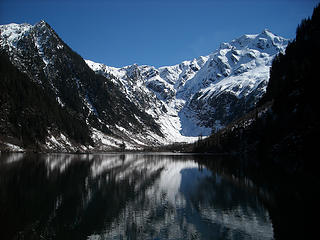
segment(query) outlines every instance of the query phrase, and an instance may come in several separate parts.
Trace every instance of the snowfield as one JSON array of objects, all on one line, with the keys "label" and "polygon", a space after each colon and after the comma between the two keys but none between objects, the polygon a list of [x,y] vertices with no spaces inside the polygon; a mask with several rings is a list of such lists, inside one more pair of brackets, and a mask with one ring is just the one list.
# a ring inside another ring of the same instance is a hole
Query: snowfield
[{"label": "snowfield", "polygon": [[[118,84],[127,97],[153,116],[161,127],[167,141],[174,142],[190,142],[195,140],[197,136],[201,135],[205,136],[210,134],[213,129],[221,128],[229,123],[226,116],[233,116],[235,111],[232,106],[223,106],[219,102],[222,96],[233,96],[246,103],[243,112],[253,106],[265,92],[269,76],[269,71],[273,58],[280,52],[284,52],[289,40],[275,35],[268,30],[264,30],[261,34],[245,35],[228,43],[222,43],[219,49],[207,56],[201,56],[195,59],[172,66],[165,66],[157,69],[152,66],[139,66],[135,64],[121,68],[115,68],[88,60],[86,62],[90,68],[98,74],[111,78],[114,83]],[[218,113],[217,108],[224,107],[220,112],[224,113]],[[136,101],[137,95],[141,101]],[[216,106],[211,104],[216,100]]]},{"label": "snowfield", "polygon": [[[220,129],[244,114],[253,107],[265,92],[269,77],[269,71],[273,58],[279,53],[285,51],[288,40],[274,34],[267,29],[258,34],[244,35],[228,43],[222,43],[219,48],[207,56],[203,56],[171,66],[165,66],[158,68],[152,66],[135,64],[118,68],[88,60],[79,67],[79,59],[75,60],[68,47],[46,22],[42,21],[33,26],[28,24],[10,24],[0,26],[1,38],[0,47],[7,52],[12,63],[39,85],[47,84],[53,93],[58,104],[64,108],[69,107],[65,96],[60,92],[77,91],[81,104],[81,115],[90,129],[93,146],[79,146],[72,142],[65,133],[57,131],[53,132],[48,131],[48,135],[45,141],[46,149],[54,151],[89,151],[93,150],[108,151],[119,147],[125,143],[126,149],[141,149],[146,146],[156,146],[180,142],[194,142],[200,136],[208,136],[214,130]],[[123,106],[116,106],[127,120],[129,114],[131,120],[114,123],[108,112],[99,110],[101,105],[90,91],[90,86],[83,74],[83,68],[105,77],[105,83],[112,82],[120,91],[121,95],[135,105],[138,111],[131,113]],[[7,147],[17,152],[24,149],[11,144]],[[38,76],[47,76],[47,81],[42,83],[43,79]],[[154,121],[146,120],[150,116]],[[41,59],[35,63],[33,59]],[[67,70],[69,75],[63,76]],[[68,65],[67,69],[62,67]]]}]

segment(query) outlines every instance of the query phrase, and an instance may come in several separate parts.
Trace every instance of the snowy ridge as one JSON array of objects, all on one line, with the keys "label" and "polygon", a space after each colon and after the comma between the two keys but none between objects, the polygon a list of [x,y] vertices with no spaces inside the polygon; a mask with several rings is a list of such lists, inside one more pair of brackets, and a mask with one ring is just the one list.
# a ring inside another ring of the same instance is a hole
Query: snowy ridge
[{"label": "snowy ridge", "polygon": [[[1,34],[0,48],[6,51],[12,63],[21,71],[25,73],[36,83],[51,91],[59,105],[64,108],[69,108],[84,120],[90,130],[93,143],[87,146],[77,145],[64,133],[57,129],[53,132],[48,131],[48,136],[46,140],[46,148],[56,151],[63,149],[67,151],[85,151],[96,150],[103,151],[115,149],[124,144],[127,149],[137,149],[146,146],[182,142],[193,142],[201,135],[208,135],[214,130],[222,128],[251,109],[258,100],[264,94],[269,76],[269,69],[275,55],[285,50],[289,40],[275,35],[267,30],[255,35],[244,35],[228,43],[222,43],[218,49],[207,56],[203,56],[174,65],[157,68],[145,65],[141,66],[135,64],[119,68],[108,66],[104,64],[82,59],[69,48],[46,22],[42,21],[33,26],[28,24],[12,24],[0,26]],[[106,104],[104,97],[98,98],[92,88],[96,76],[91,70],[97,74],[105,77],[103,81],[107,92],[110,86],[117,95],[112,95]]]},{"label": "snowy ridge", "polygon": [[[118,149],[124,143],[127,149],[134,149],[146,146],[164,144],[166,141],[152,117],[147,115],[143,109],[139,109],[124,98],[133,99],[133,95],[122,94],[118,89],[123,84],[115,81],[116,77],[112,73],[122,78],[126,76],[128,81],[135,76],[135,66],[129,66],[121,71],[115,68],[107,67],[105,71],[111,72],[108,79],[96,76],[79,55],[73,52],[59,37],[45,21],[41,21],[33,26],[28,24],[12,24],[0,26],[1,41],[0,48],[6,52],[11,62],[22,72],[26,73],[33,82],[40,85],[49,95],[53,96],[59,105],[70,112],[78,119],[83,120],[87,125],[92,142],[85,146],[72,141],[67,134],[56,127],[48,127],[47,136],[41,148],[52,151],[88,151],[95,150],[102,151]],[[20,150],[8,145],[4,142],[4,149]],[[129,94],[138,82],[131,82]],[[136,102],[141,101],[136,98]]]},{"label": "snowy ridge", "polygon": [[[261,34],[245,35],[228,43],[222,43],[219,49],[207,56],[202,56],[190,61],[185,61],[178,65],[161,67],[157,69],[151,66],[140,66],[134,65],[121,68],[113,68],[100,63],[85,60],[89,67],[97,73],[108,77],[113,76],[113,81],[118,84],[129,99],[139,105],[155,118],[168,140],[187,141],[187,136],[209,135],[213,129],[221,128],[254,106],[265,91],[273,58],[280,52],[284,52],[289,40],[275,35],[268,30],[264,30]],[[138,95],[140,100],[136,101]]]},{"label": "snowy ridge", "polygon": [[1,45],[6,45],[10,47],[8,48],[15,48],[17,43],[21,38],[29,33],[32,28],[32,25],[24,23],[25,24],[17,24],[14,23],[6,25],[2,25],[0,26],[1,34]]}]

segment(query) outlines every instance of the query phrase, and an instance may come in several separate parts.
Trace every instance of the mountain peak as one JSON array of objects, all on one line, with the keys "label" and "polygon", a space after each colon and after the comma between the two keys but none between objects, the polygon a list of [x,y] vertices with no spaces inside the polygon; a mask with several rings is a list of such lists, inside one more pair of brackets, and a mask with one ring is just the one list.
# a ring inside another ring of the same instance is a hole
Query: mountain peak
[{"label": "mountain peak", "polygon": [[275,54],[275,52],[282,51],[284,51],[285,47],[288,43],[288,39],[278,36],[270,31],[269,29],[265,29],[259,34],[246,34],[238,38],[231,41],[230,44],[222,44],[222,47],[226,48],[226,47],[230,48],[231,47],[227,45],[230,45],[235,48],[239,50],[248,48],[249,49],[255,49],[259,51],[267,52],[271,54]]},{"label": "mountain peak", "polygon": [[[193,137],[210,134],[212,128],[219,126],[224,126],[244,112],[264,93],[269,74],[269,68],[273,58],[278,52],[286,47],[284,39],[275,35],[266,29],[259,34],[251,35],[245,35],[228,43],[221,44],[221,48],[207,56],[200,57],[171,66],[163,67],[157,69],[151,66],[133,64],[120,68],[110,67],[87,60],[87,65],[98,74],[105,76],[110,82],[99,77],[95,80],[104,82],[101,86],[109,87],[111,96],[102,96],[98,102],[94,92],[90,88],[91,81],[95,76],[86,68],[78,55],[74,54],[45,21],[42,20],[33,26],[14,25],[10,28],[18,28],[16,42],[12,42],[2,37],[3,33],[1,25],[1,40],[4,39],[1,47],[6,50],[16,65],[29,75],[34,82],[47,85],[47,89],[52,92],[60,106],[80,109],[83,116],[99,116],[99,119],[92,117],[91,126],[108,134],[113,131],[115,135],[124,134],[121,129],[134,130],[140,123],[142,130],[144,125],[154,129],[154,136],[166,136],[159,141],[188,141]],[[130,124],[126,123],[128,113],[131,117]],[[121,122],[117,121],[119,113],[123,117]],[[117,95],[122,102],[115,104]],[[115,115],[107,114],[109,107]],[[89,124],[91,118],[83,119]],[[44,76],[48,79],[44,81],[39,76]],[[24,33],[23,28],[30,29]],[[75,96],[69,97],[70,92]],[[150,142],[146,137],[145,142]],[[29,56],[29,59],[21,56]]]},{"label": "mountain peak", "polygon": [[1,44],[6,45],[13,46],[18,42],[21,37],[29,33],[29,32],[32,28],[32,25],[25,23],[20,24],[12,23],[10,24],[4,25],[0,25]]},{"label": "mountain peak", "polygon": [[44,20],[40,20],[39,22],[34,25],[36,26],[48,26],[49,24]]},{"label": "mountain peak", "polygon": [[269,33],[274,34],[267,28],[266,28],[261,32],[265,34]]},{"label": "mountain peak", "polygon": [[7,45],[13,47],[15,46],[20,39],[29,34],[31,30],[36,29],[40,32],[45,32],[44,29],[50,30],[50,32],[54,32],[53,30],[47,22],[43,20],[41,20],[33,26],[29,24],[25,23],[19,24],[13,23],[5,25],[0,25],[0,29],[1,41],[3,45]]},{"label": "mountain peak", "polygon": [[273,40],[276,36],[277,37],[278,36],[273,33],[268,29],[264,29],[258,36],[257,34],[258,39],[260,37],[262,37]]},{"label": "mountain peak", "polygon": [[34,28],[39,29],[49,29],[50,31],[54,31],[48,23],[44,20],[40,20],[39,22],[34,25]]}]

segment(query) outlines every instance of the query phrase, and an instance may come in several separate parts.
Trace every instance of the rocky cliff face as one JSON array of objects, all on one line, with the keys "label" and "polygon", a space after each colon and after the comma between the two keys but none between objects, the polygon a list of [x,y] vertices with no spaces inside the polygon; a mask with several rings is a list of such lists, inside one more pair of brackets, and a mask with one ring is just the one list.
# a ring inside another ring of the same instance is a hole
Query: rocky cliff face
[{"label": "rocky cliff face", "polygon": [[273,58],[280,52],[284,52],[289,41],[276,35],[265,29],[262,33],[255,35],[245,35],[228,43],[222,43],[219,49],[207,56],[201,57],[172,66],[161,67],[157,69],[151,66],[140,66],[134,65],[121,68],[114,68],[87,60],[87,64],[98,74],[108,77],[112,76],[113,81],[118,84],[127,97],[142,109],[146,109],[156,120],[164,131],[170,129],[167,134],[174,133],[175,137],[180,136],[189,136],[208,135],[212,130],[223,127],[252,108],[265,92],[269,76],[269,71]]},{"label": "rocky cliff face", "polygon": [[[26,74],[32,82],[38,84],[44,91],[46,95],[53,96],[58,104],[72,115],[86,123],[88,128],[91,133],[93,144],[87,146],[83,146],[81,150],[86,149],[96,149],[107,150],[111,147],[119,147],[124,141],[128,147],[136,147],[141,145],[158,144],[162,143],[164,139],[159,127],[151,116],[137,108],[135,104],[128,99],[110,79],[95,74],[87,65],[81,57],[69,48],[46,22],[42,21],[34,26],[26,24],[19,25],[12,24],[1,26],[1,50],[5,52],[9,57],[11,62],[22,72]],[[47,139],[43,144],[45,148],[51,148],[54,150],[59,150],[64,148],[61,138],[53,140],[48,125]],[[69,138],[68,134],[62,133],[65,137]]]},{"label": "rocky cliff face", "polygon": [[[83,59],[65,44],[46,22],[42,21],[33,26],[28,24],[12,24],[0,26],[1,34],[1,40],[0,49],[8,55],[10,60],[19,71],[26,74],[31,81],[42,89],[47,95],[52,97],[59,106],[70,115],[85,123],[92,141],[81,145],[81,150],[107,150],[119,147],[135,148],[150,145],[157,145],[166,143],[191,141],[200,135],[209,135],[211,131],[225,126],[254,106],[258,99],[264,94],[269,75],[269,70],[272,60],[277,53],[284,52],[288,41],[266,30],[256,35],[245,35],[228,43],[222,43],[219,49],[207,56],[204,56],[172,66],[161,67],[157,69],[151,66],[139,66],[135,64],[121,68],[116,68]],[[50,126],[47,126],[47,136],[41,147],[46,149],[63,150],[67,145],[73,146],[73,136],[58,128],[56,132],[60,132],[54,136],[50,131]],[[70,146],[70,150],[80,150]]]}]

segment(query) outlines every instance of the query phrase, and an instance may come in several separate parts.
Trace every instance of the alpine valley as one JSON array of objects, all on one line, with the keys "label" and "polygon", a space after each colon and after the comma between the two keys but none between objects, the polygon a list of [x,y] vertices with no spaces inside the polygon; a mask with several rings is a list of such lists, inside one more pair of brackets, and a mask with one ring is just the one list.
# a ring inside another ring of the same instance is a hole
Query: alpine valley
[{"label": "alpine valley", "polygon": [[266,30],[257,35],[244,35],[228,43],[222,43],[218,49],[210,54],[172,66],[159,67],[134,65],[117,68],[83,59],[69,47],[45,21],[41,21],[33,26],[28,24],[10,24],[0,26],[1,35],[0,50],[0,151],[23,151],[27,150],[68,152],[105,151],[120,149],[141,149],[148,146],[158,146],[178,142],[192,142],[200,136],[206,136],[230,123],[251,110],[264,94],[268,83],[270,69],[274,56],[284,52],[289,41]]}]

